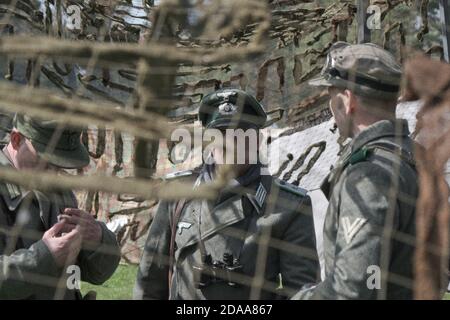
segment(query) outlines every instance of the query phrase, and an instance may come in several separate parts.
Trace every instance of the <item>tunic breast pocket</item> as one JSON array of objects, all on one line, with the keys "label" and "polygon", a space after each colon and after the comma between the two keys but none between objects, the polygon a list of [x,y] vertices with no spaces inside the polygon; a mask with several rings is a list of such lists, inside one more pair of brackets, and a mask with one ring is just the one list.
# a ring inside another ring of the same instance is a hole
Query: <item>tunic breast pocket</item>
[{"label": "tunic breast pocket", "polygon": [[227,268],[236,273],[246,273],[252,269],[253,261],[254,260],[252,250],[249,250],[249,244],[248,221],[242,220],[219,231],[215,234],[204,241],[204,243],[207,254],[211,255],[212,261],[214,263],[220,268]]}]

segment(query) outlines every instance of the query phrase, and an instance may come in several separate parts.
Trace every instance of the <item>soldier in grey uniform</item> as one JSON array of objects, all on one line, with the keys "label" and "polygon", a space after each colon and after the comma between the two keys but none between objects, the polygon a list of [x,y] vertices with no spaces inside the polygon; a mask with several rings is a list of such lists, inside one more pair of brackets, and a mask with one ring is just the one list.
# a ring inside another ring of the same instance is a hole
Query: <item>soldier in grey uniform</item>
[{"label": "soldier in grey uniform", "polygon": [[[319,269],[315,245],[315,238],[310,199],[305,190],[276,179],[267,173],[259,161],[252,165],[247,156],[245,164],[231,164],[236,177],[220,192],[215,200],[197,200],[160,203],[151,226],[139,267],[134,294],[134,299],[270,299],[290,297],[305,284],[317,278]],[[266,122],[266,113],[254,97],[240,90],[228,89],[217,91],[204,97],[199,110],[199,118],[206,129],[224,130],[228,129],[259,130]],[[217,156],[221,151],[218,147],[212,151],[212,161],[206,161],[199,171],[180,172],[176,175],[181,179],[191,179],[193,186],[214,180],[220,165]]]},{"label": "soldier in grey uniform", "polygon": [[[67,277],[76,274],[76,269],[65,268],[72,264],[78,266],[80,279],[94,284],[101,284],[113,274],[120,260],[120,251],[114,234],[108,230],[105,224],[97,221],[88,213],[79,209],[74,193],[69,191],[42,192],[38,190],[26,190],[22,187],[5,182],[0,182],[0,299],[80,299],[81,295],[74,282],[69,281],[70,287],[66,285]],[[60,127],[53,121],[38,121],[27,116],[17,115],[14,120],[14,127],[10,135],[10,142],[0,152],[0,165],[22,170],[33,169],[52,170],[81,168],[89,164],[89,154],[80,141],[80,131]]]},{"label": "soldier in grey uniform", "polygon": [[345,147],[337,163],[323,184],[322,189],[329,200],[324,229],[325,280],[306,290],[302,290],[293,298],[302,299],[412,299],[413,263],[415,228],[415,205],[418,194],[417,174],[413,156],[414,143],[410,137],[406,120],[396,119],[395,112],[401,76],[401,67],[390,53],[371,43],[354,45],[339,41],[332,46],[325,65],[319,77],[310,81],[310,85],[327,87],[330,95],[330,107],[341,137],[353,139]]}]

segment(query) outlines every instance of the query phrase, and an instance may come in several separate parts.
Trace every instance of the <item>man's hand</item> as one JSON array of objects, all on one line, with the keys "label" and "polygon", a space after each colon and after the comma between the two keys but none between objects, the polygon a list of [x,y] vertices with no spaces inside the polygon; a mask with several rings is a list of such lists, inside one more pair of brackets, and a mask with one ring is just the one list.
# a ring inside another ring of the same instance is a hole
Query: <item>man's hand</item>
[{"label": "man's hand", "polygon": [[42,239],[48,248],[52,255],[58,267],[63,267],[67,265],[74,264],[81,249],[82,239],[79,228],[73,228],[67,233],[60,235],[61,233],[70,229],[66,222],[62,221],[57,223],[51,228],[45,232]]},{"label": "man's hand", "polygon": [[98,222],[87,212],[79,209],[73,208],[66,208],[63,213],[60,217],[61,221],[65,221],[68,225],[73,227],[78,226],[83,240],[83,247],[90,250],[94,250],[100,245],[102,238],[102,229]]}]

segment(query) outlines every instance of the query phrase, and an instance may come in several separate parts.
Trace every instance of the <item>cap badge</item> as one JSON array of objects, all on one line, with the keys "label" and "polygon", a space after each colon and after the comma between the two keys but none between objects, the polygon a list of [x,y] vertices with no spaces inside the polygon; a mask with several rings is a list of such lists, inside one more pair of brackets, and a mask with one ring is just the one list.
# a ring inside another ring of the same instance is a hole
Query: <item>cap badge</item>
[{"label": "cap badge", "polygon": [[218,108],[219,112],[224,115],[233,114],[236,112],[237,108],[236,106],[230,103],[222,103],[224,104],[220,104]]}]

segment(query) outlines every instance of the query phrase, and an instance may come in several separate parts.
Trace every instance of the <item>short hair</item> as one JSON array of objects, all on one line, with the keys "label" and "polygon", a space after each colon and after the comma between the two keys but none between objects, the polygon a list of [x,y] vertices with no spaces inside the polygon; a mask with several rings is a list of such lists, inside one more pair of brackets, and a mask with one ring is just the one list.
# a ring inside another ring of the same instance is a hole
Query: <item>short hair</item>
[{"label": "short hair", "polygon": [[345,90],[349,90],[356,98],[360,106],[367,112],[382,117],[380,118],[387,117],[392,117],[392,115],[395,115],[397,100],[396,98],[384,99],[377,98],[360,95],[354,93],[351,89],[333,86],[329,88],[332,88],[336,90],[342,94]]},{"label": "short hair", "polygon": [[358,101],[360,106],[368,112],[382,117],[395,115],[396,107],[397,103],[397,99],[381,99],[370,97],[355,94],[356,98]]}]

